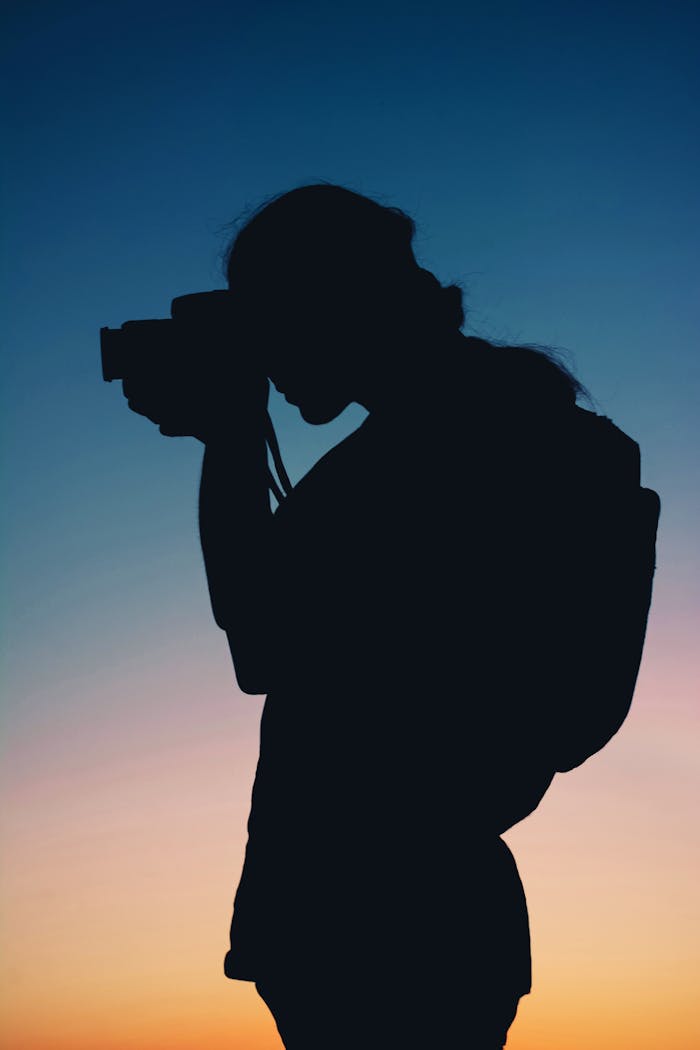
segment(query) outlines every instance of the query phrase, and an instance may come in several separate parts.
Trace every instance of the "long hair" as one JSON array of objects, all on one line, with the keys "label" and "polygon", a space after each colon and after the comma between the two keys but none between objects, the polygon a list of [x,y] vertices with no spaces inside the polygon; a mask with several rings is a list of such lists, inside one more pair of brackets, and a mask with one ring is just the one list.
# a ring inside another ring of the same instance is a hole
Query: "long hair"
[{"label": "long hair", "polygon": [[459,329],[465,321],[461,288],[454,284],[444,288],[433,274],[419,266],[412,249],[416,223],[398,207],[386,206],[344,187],[322,182],[303,186],[269,198],[246,217],[224,253],[224,271],[230,287],[258,290],[272,280],[283,283],[287,266],[311,275],[325,293],[335,290],[335,297],[350,296],[357,305],[370,307],[378,314],[392,312],[398,320],[401,313],[408,313],[436,329]]},{"label": "long hair", "polygon": [[[229,286],[256,298],[260,308],[266,295],[277,295],[291,275],[309,274],[319,290],[319,303],[347,298],[351,307],[367,311],[375,317],[391,315],[395,322],[403,320],[407,328],[431,334],[456,332],[465,325],[463,290],[457,283],[443,286],[434,274],[420,266],[412,249],[416,228],[413,219],[398,207],[388,206],[342,186],[320,181],[274,195],[236,221],[239,228],[224,253],[224,270]],[[473,341],[496,352],[494,361],[510,389],[515,382],[526,396],[572,400],[588,392],[551,349],[540,346],[503,346],[481,339]]]}]

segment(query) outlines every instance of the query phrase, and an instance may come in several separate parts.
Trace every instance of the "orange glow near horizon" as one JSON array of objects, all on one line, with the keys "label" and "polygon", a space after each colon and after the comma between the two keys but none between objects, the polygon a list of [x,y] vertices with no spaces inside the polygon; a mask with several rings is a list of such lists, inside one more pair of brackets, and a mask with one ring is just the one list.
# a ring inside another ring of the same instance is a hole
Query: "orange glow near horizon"
[{"label": "orange glow near horizon", "polygon": [[[250,983],[226,981],[222,973],[232,898],[242,860],[248,804],[256,756],[260,699],[240,696],[229,685],[224,660],[204,690],[208,731],[186,704],[192,688],[174,670],[162,703],[138,719],[138,747],[134,727],[105,726],[105,713],[86,714],[77,741],[38,733],[13,751],[3,838],[9,860],[4,873],[4,1045],[21,1050],[279,1050],[281,1044],[272,1020]],[[695,820],[689,696],[666,689],[666,715],[657,722],[657,704],[664,687],[665,667],[659,665],[641,676],[633,712],[614,742],[576,771],[557,778],[536,813],[507,834],[525,884],[531,916],[534,965],[533,994],[523,999],[507,1050],[692,1050],[697,1022],[693,1009],[698,970],[697,847],[687,835]],[[120,681],[119,692],[139,689],[138,674]]]}]

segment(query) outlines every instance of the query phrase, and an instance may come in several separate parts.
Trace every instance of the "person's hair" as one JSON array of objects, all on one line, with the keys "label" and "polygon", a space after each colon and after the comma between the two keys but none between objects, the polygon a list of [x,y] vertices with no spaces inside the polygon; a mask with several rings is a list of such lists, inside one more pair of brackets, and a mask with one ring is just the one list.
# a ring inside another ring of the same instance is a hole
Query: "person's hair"
[{"label": "person's hair", "polygon": [[588,390],[561,358],[560,353],[552,348],[538,345],[511,345],[472,338],[471,342],[489,351],[490,373],[494,378],[503,398],[512,404],[519,403],[528,405],[531,409],[562,406],[575,403],[578,398],[593,404],[593,400]]},{"label": "person's hair", "polygon": [[[350,298],[351,307],[373,311],[375,315],[407,319],[409,326],[433,333],[457,332],[465,323],[462,288],[457,284],[443,286],[433,273],[421,267],[414,256],[413,243],[416,227],[412,218],[398,207],[387,206],[347,188],[325,182],[304,185],[269,198],[232,224],[240,227],[224,252],[224,273],[231,288],[252,294],[259,302],[271,282],[283,288],[287,272],[302,274],[318,288],[320,309],[326,298],[337,301],[339,294]],[[479,338],[472,341],[497,352],[493,360],[505,389],[521,388],[524,397],[540,400],[574,401],[588,392],[552,350],[538,346],[503,346]]]},{"label": "person's hair", "polygon": [[376,312],[403,312],[430,328],[458,330],[465,321],[461,287],[454,285],[443,287],[432,273],[420,267],[413,252],[415,224],[412,218],[399,208],[382,204],[342,186],[322,182],[299,187],[270,198],[248,215],[225,252],[224,263],[225,275],[231,288],[261,288],[274,276],[283,279],[284,263],[292,265],[298,273],[310,274],[323,285],[324,277],[363,306],[375,307]]}]

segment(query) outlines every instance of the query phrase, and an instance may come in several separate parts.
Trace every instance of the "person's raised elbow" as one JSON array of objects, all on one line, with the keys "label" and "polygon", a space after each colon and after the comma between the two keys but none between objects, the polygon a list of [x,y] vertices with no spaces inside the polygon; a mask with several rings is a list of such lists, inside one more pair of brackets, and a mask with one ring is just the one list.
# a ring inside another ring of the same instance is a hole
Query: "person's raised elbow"
[{"label": "person's raised elbow", "polygon": [[258,653],[251,651],[251,647],[244,647],[234,641],[231,632],[226,631],[237,684],[240,691],[248,695],[265,695],[268,691],[267,676],[264,672],[264,662]]},{"label": "person's raised elbow", "polygon": [[239,690],[245,694],[255,696],[264,695],[268,692],[268,688],[262,677],[248,671],[241,671],[234,663],[234,668],[236,680]]}]

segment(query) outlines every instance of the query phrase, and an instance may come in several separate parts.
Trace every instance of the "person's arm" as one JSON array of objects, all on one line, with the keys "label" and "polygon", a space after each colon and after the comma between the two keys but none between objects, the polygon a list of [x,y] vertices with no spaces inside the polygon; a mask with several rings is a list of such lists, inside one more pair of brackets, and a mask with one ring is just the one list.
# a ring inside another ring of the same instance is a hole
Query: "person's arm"
[{"label": "person's arm", "polygon": [[269,539],[272,516],[269,499],[266,439],[268,379],[242,364],[233,382],[224,372],[220,377],[179,372],[174,367],[155,381],[148,377],[123,381],[123,389],[131,409],[153,421],[165,436],[193,435],[205,444],[200,493],[200,534],[213,612],[217,623],[227,634],[239,686],[246,693],[259,694],[267,691],[269,638],[266,609],[269,598]]},{"label": "person's arm", "polygon": [[266,608],[269,596],[271,508],[269,499],[264,417],[262,412],[259,427],[250,418],[240,427],[207,442],[204,455],[199,497],[199,519],[200,535],[213,613],[216,622],[227,634],[237,680],[241,691],[256,695],[268,690],[270,653]]}]

